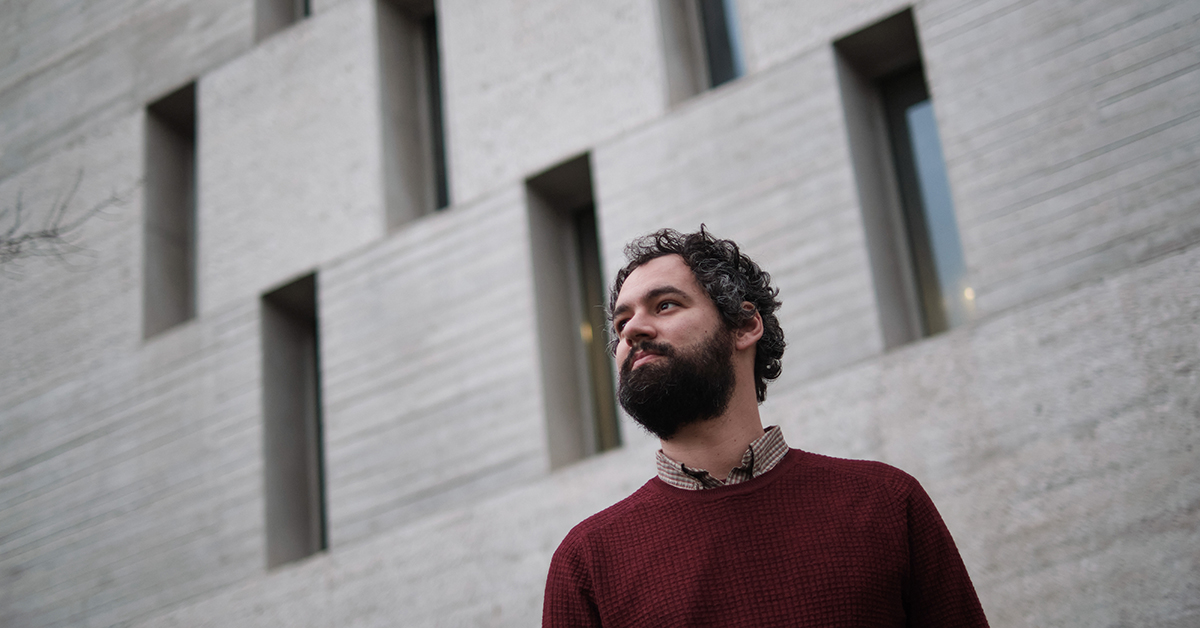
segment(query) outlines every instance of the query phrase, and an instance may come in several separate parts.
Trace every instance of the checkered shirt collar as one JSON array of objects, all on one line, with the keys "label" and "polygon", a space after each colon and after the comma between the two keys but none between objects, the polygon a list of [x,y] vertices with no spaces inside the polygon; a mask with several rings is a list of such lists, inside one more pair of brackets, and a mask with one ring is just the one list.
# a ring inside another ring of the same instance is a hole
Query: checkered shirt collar
[{"label": "checkered shirt collar", "polygon": [[770,470],[785,456],[789,448],[783,437],[782,432],[776,425],[766,428],[763,435],[751,443],[743,455],[740,466],[733,469],[724,481],[716,478],[703,469],[691,469],[682,463],[673,460],[659,450],[656,457],[658,476],[664,482],[675,487],[688,490],[700,490],[736,484],[747,481]]}]

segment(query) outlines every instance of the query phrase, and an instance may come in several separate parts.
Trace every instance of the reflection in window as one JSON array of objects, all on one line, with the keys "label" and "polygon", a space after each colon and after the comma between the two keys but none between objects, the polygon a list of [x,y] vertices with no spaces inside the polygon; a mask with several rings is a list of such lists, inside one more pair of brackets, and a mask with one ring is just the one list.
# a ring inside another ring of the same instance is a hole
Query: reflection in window
[{"label": "reflection in window", "polygon": [[972,289],[967,285],[966,271],[936,122],[922,71],[918,66],[880,81],[903,210],[922,305],[925,334],[937,333],[964,323],[969,319],[974,296]]},{"label": "reflection in window", "polygon": [[590,204],[572,211],[572,230],[576,245],[574,250],[577,279],[578,316],[580,320],[580,339],[583,344],[586,364],[584,375],[589,389],[592,436],[589,448],[597,452],[610,450],[620,445],[616,414],[612,359],[607,349],[606,316],[607,290],[604,283],[599,247],[599,239],[594,206]]}]

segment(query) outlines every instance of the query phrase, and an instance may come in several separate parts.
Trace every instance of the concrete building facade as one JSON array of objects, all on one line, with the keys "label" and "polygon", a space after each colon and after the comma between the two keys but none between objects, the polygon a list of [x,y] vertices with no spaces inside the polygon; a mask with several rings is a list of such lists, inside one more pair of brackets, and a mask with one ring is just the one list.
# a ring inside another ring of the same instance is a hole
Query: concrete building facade
[{"label": "concrete building facade", "polygon": [[[0,264],[0,626],[537,626],[548,559],[572,525],[632,492],[653,474],[654,441],[618,415],[619,447],[591,435],[600,407],[579,353],[596,328],[577,330],[575,216],[592,216],[603,279],[610,282],[630,238],[663,227],[710,230],[740,243],[778,282],[789,349],[761,412],[798,448],[836,456],[882,460],[916,475],[942,510],[994,626],[1196,626],[1200,618],[1200,3],[1183,0],[815,0],[809,1],[555,0],[67,1],[0,4],[0,227],[6,246],[63,216],[60,238],[30,239]],[[939,334],[902,322],[914,280],[897,195],[876,86],[900,65],[920,67],[933,108],[969,296],[969,319]],[[694,14],[723,6],[734,78],[717,84],[712,45]]]}]

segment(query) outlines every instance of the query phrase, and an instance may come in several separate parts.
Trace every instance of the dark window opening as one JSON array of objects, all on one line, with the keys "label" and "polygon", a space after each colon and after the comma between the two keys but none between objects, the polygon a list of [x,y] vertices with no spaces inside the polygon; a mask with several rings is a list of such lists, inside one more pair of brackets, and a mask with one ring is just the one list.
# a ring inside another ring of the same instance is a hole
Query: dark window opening
[{"label": "dark window opening", "polygon": [[739,31],[736,19],[736,10],[732,0],[658,0],[667,75],[668,101],[673,104],[742,76],[744,72]]},{"label": "dark window opening", "polygon": [[383,120],[383,151],[387,222],[389,229],[395,229],[424,215],[447,208],[451,204],[450,192],[438,23],[434,3],[426,1],[378,0],[377,5]]},{"label": "dark window opening", "polygon": [[143,218],[143,337],[148,338],[193,318],[195,314],[196,138],[196,88],[193,82],[147,106],[145,122],[145,204]]},{"label": "dark window opening", "polygon": [[620,445],[613,377],[613,364],[607,350],[605,306],[607,295],[603,274],[589,156],[584,154],[527,180],[527,185],[538,332],[551,468],[555,468]]},{"label": "dark window opening", "polygon": [[704,44],[710,87],[716,87],[741,76],[743,71],[737,32],[733,19],[735,15],[731,0],[698,0],[699,13]]},{"label": "dark window opening", "polygon": [[422,20],[422,41],[425,50],[424,59],[426,82],[426,105],[430,122],[431,150],[431,159],[433,168],[435,209],[440,210],[450,206],[445,145],[440,55],[436,14],[431,14]]},{"label": "dark window opening", "polygon": [[311,7],[310,0],[255,0],[255,41],[259,42],[299,21],[311,16]]},{"label": "dark window opening", "polygon": [[310,274],[264,295],[261,303],[264,482],[266,513],[267,567],[271,568],[312,555],[328,547],[324,485],[322,411],[316,274]]}]

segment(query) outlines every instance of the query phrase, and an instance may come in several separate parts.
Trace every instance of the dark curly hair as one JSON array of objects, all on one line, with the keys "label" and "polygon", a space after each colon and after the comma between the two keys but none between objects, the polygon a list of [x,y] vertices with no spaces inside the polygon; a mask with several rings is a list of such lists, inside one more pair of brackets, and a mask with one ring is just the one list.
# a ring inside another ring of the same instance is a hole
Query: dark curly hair
[{"label": "dark curly hair", "polygon": [[[782,329],[775,314],[781,303],[777,298],[779,290],[770,286],[770,275],[743,253],[734,241],[714,238],[702,224],[698,232],[686,234],[668,228],[635,239],[626,246],[625,253],[628,263],[617,274],[609,294],[608,317],[610,323],[618,295],[629,274],[638,267],[656,258],[674,254],[679,255],[689,267],[720,313],[728,329],[737,329],[752,319],[755,310],[762,316],[763,334],[756,346],[755,365],[755,385],[758,402],[764,401],[768,382],[777,379],[781,373],[781,360],[786,345]],[[610,324],[609,353],[614,352],[619,339],[612,335]],[[746,301],[754,305],[753,311],[742,308]]]}]

